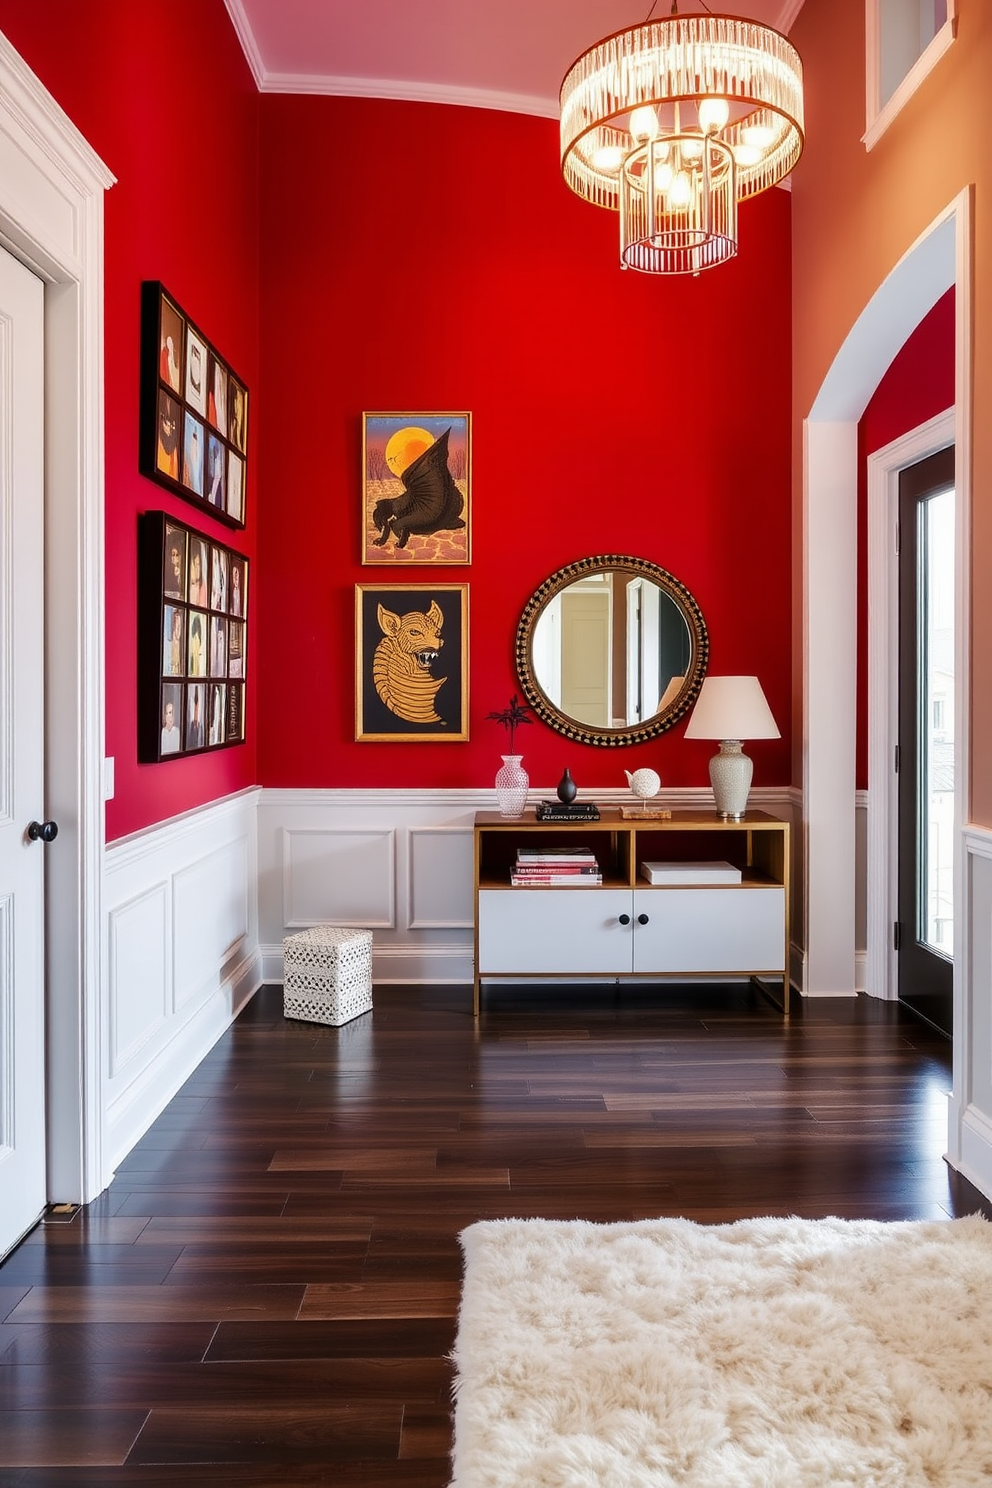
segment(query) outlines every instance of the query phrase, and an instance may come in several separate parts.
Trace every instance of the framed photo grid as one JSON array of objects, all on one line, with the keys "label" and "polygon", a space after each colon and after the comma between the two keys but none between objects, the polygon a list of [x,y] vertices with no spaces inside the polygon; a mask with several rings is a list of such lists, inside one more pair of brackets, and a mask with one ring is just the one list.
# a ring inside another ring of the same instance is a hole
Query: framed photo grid
[{"label": "framed photo grid", "polygon": [[232,526],[244,527],[247,476],[248,388],[158,281],[145,281],[142,287],[141,388],[139,443],[139,470],[145,475]]},{"label": "framed photo grid", "polygon": [[139,541],[139,761],[149,763],[244,743],[248,578],[248,558],[156,510],[140,516]]},{"label": "framed photo grid", "polygon": [[468,740],[468,586],[464,584],[381,584],[356,585],[356,741],[396,742],[421,740],[432,742]]}]

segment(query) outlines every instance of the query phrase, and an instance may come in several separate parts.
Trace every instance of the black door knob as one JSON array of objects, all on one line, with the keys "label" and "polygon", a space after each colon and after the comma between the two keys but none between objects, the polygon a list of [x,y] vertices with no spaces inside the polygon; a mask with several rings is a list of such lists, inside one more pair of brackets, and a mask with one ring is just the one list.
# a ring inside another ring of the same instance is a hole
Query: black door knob
[{"label": "black door knob", "polygon": [[625,926],[631,924],[631,919],[630,915],[623,913],[618,918],[620,924]]},{"label": "black door knob", "polygon": [[30,840],[41,840],[47,843],[51,842],[58,836],[58,824],[53,821],[38,822],[34,820],[28,824],[27,833]]},{"label": "black door knob", "polygon": [[638,924],[643,925],[649,924],[649,917],[646,913],[642,913],[637,916]]}]

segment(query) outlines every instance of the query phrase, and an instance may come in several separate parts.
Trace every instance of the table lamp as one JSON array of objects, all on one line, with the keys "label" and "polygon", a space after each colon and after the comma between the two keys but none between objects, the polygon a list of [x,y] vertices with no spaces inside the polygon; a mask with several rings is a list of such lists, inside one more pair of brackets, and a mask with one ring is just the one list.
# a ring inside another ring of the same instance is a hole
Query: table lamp
[{"label": "table lamp", "polygon": [[719,752],[709,761],[709,772],[714,794],[717,816],[738,821],[745,816],[754,763],[742,751],[742,740],[781,737],[756,676],[706,676],[685,732],[685,738],[721,740]]}]

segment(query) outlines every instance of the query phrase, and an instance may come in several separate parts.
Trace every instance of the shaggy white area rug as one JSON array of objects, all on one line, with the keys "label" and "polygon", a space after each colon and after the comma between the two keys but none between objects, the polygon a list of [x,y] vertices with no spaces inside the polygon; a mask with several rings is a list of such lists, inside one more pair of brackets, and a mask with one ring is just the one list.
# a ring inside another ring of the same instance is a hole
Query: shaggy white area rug
[{"label": "shaggy white area rug", "polygon": [[466,1270],[454,1357],[457,1368],[452,1488],[834,1488],[967,1488],[992,1484],[992,1225],[977,1216],[942,1223],[762,1219],[709,1227],[678,1219],[607,1225],[540,1220],[479,1222],[462,1233]]}]

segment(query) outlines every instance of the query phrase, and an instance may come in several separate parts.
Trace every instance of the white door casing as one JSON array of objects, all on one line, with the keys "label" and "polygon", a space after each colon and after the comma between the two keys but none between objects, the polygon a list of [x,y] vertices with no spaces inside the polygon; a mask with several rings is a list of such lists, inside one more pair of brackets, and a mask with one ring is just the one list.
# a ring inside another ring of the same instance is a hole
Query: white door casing
[{"label": "white door casing", "polygon": [[45,347],[46,805],[60,825],[59,852],[47,860],[46,942],[48,1101],[48,1201],[88,1202],[109,1182],[103,1151],[102,1020],[106,997],[103,910],[104,607],[103,196],[115,179],[6,38],[0,35],[0,243],[45,282]]},{"label": "white door casing", "polygon": [[44,947],[44,842],[27,837],[27,823],[44,815],[43,741],[44,737],[44,311],[42,282],[0,249],[0,1257],[38,1220],[46,1204]]},{"label": "white door casing", "polygon": [[867,948],[866,991],[883,1000],[897,999],[896,955],[891,927],[897,917],[898,820],[894,752],[898,737],[898,559],[895,536],[898,519],[899,472],[954,441],[955,419],[953,407],[873,453],[867,459],[868,545],[868,783],[869,807],[867,857]]}]

